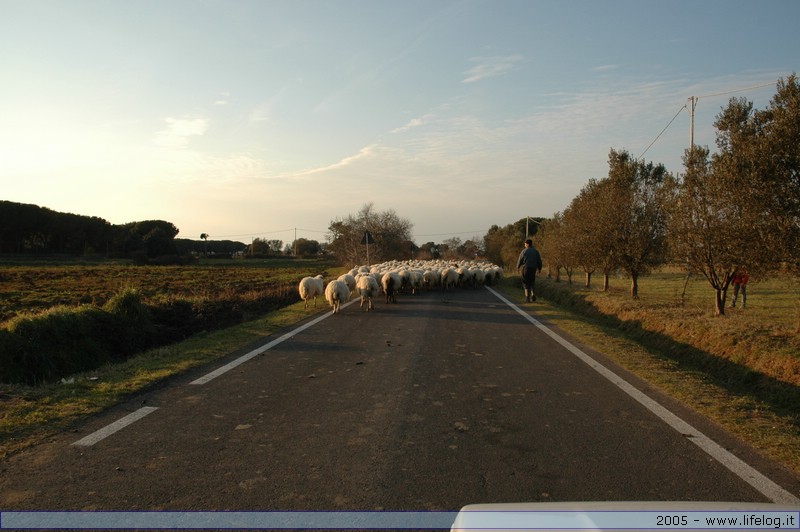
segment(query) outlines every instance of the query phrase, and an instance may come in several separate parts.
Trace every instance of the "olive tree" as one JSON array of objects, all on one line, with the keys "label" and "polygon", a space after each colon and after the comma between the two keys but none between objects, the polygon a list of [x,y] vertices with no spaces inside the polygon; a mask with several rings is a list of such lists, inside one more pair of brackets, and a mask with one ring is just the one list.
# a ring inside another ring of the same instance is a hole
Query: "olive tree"
[{"label": "olive tree", "polygon": [[741,265],[749,251],[747,242],[753,237],[748,220],[742,215],[741,202],[737,201],[736,191],[729,182],[729,175],[723,172],[713,172],[708,149],[697,146],[692,150],[688,150],[684,156],[685,175],[677,187],[670,210],[669,236],[672,261],[684,266],[689,274],[700,273],[715,291],[715,315],[724,315],[727,290],[735,272]]},{"label": "olive tree", "polygon": [[615,199],[617,214],[615,222],[610,229],[613,246],[617,253],[620,266],[629,276],[631,280],[630,294],[634,298],[638,297],[638,278],[664,262],[666,257],[667,211],[667,195],[672,188],[674,180],[663,165],[644,162],[633,158],[625,151],[616,151],[612,149],[609,156],[609,169],[608,180]]},{"label": "olive tree", "polygon": [[[343,218],[332,221],[329,226],[329,241],[328,250],[345,263],[355,265],[408,257],[411,251],[410,247],[412,223],[407,219],[399,217],[394,210],[376,211],[372,202],[362,206],[361,210],[356,215],[350,214]],[[371,242],[363,244],[366,232],[371,235]],[[369,261],[367,257],[367,245],[369,249]]]},{"label": "olive tree", "polygon": [[736,270],[745,268],[753,278],[787,265],[796,265],[800,259],[800,125],[800,88],[796,76],[792,75],[786,80],[779,80],[776,94],[767,109],[760,111],[754,109],[752,103],[743,98],[732,98],[715,120],[717,152],[710,156],[708,148],[693,146],[684,156],[685,175],[677,190],[671,211],[670,238],[673,258],[687,267],[688,271],[701,273],[715,291],[715,315],[724,315],[727,290]]},{"label": "olive tree", "polygon": [[564,237],[571,242],[572,255],[585,274],[585,287],[590,288],[592,274],[597,271],[603,274],[603,291],[608,289],[610,274],[618,268],[613,238],[617,215],[616,199],[612,192],[609,179],[597,180],[592,179],[586,184],[564,212],[564,224],[567,230]]}]

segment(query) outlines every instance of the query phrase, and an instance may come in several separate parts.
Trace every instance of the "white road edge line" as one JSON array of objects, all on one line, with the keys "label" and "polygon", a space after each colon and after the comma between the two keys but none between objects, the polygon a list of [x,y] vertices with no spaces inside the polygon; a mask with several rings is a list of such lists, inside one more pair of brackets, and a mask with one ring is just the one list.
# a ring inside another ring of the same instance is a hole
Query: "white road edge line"
[{"label": "white road edge line", "polygon": [[[190,385],[203,385],[231,370],[245,362],[287,340],[310,327],[333,315],[332,311],[326,313],[311,321],[261,346],[207,374],[191,382]],[[346,308],[360,299],[354,299],[342,305],[341,308]]]},{"label": "white road edge line", "polygon": [[71,444],[74,446],[82,446],[86,447],[91,446],[109,436],[158,409],[158,407],[143,407],[107,426],[94,432],[79,440]]},{"label": "white road edge line", "polygon": [[800,504],[800,500],[789,492],[722,447],[707,436],[637,389],[626,381],[524,311],[490,287],[485,287],[493,294],[554,340],[642,405],[678,432],[685,435],[703,450],[766,497],[775,503],[792,504]]}]

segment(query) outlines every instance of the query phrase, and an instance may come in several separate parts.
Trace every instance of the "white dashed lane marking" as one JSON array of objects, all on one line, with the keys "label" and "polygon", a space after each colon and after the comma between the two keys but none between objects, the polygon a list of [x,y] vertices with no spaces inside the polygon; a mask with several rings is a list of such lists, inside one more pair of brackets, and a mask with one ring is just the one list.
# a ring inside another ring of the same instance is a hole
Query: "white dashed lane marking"
[{"label": "white dashed lane marking", "polygon": [[82,446],[86,447],[91,446],[109,436],[157,410],[157,407],[143,407],[109,425],[92,433],[81,439],[73,443],[74,446]]}]

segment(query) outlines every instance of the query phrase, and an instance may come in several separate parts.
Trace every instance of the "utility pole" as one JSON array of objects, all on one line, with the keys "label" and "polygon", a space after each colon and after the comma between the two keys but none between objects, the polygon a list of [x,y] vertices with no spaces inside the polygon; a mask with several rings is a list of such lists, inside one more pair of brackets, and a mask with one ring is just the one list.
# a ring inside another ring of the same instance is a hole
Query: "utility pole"
[{"label": "utility pole", "polygon": [[699,98],[693,96],[689,98],[690,126],[690,156],[693,152],[694,142],[694,119],[695,109],[697,102]]},{"label": "utility pole", "polygon": [[[529,237],[529,224],[531,221],[530,216],[526,216],[526,241]],[[536,221],[537,220],[532,220],[534,224],[541,225],[541,223]]]},{"label": "utility pole", "polygon": [[364,235],[361,241],[362,245],[366,244],[366,248],[367,266],[371,265],[370,264],[369,255],[369,243],[375,243],[374,239],[369,231],[365,229]]}]

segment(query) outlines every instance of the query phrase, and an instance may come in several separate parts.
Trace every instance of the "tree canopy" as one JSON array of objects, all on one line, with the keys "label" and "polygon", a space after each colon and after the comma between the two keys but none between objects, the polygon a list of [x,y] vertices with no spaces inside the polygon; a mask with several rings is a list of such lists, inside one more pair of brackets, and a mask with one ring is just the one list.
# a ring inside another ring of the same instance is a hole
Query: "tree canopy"
[{"label": "tree canopy", "polygon": [[716,293],[716,315],[724,314],[727,289],[736,270],[744,270],[756,277],[787,265],[796,269],[800,258],[800,124],[800,88],[796,75],[785,80],[779,80],[776,93],[766,110],[754,110],[752,103],[743,98],[732,98],[718,116],[716,122],[718,151],[711,156],[707,147],[694,146],[684,154],[685,175],[679,187],[671,210],[670,237],[673,260],[684,265],[690,273],[702,273]]},{"label": "tree canopy", "polygon": [[[415,250],[411,238],[411,230],[413,226],[409,220],[398,216],[394,210],[376,211],[373,203],[366,203],[356,215],[350,214],[343,218],[332,221],[329,227],[329,242],[327,249],[346,264],[364,264],[396,259],[409,259]],[[367,232],[375,242],[361,244]]]}]

